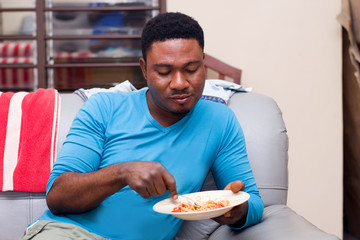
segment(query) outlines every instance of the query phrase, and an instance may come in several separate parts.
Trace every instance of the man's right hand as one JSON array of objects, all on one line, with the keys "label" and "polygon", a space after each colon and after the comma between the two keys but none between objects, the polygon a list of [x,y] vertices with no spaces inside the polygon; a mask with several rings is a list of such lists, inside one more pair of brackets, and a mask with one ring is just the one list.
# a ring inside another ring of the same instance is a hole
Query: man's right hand
[{"label": "man's right hand", "polygon": [[178,195],[176,187],[176,182],[174,178],[165,167],[161,164],[157,162],[137,161],[132,161],[130,162],[122,163],[125,176],[125,180],[127,184],[131,188],[138,193],[144,198],[148,198],[154,196],[163,195],[167,191],[169,191],[172,198],[177,199]]}]

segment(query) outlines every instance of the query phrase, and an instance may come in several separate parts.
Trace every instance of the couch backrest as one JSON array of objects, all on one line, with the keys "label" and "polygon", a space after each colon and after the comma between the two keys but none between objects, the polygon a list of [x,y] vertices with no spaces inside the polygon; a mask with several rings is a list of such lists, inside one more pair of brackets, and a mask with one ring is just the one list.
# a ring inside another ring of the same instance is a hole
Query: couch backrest
[{"label": "couch backrest", "polygon": [[[256,181],[265,206],[276,204],[286,204],[288,184],[288,172],[287,168],[288,156],[288,139],[285,125],[283,121],[281,111],[275,101],[271,98],[260,94],[252,93],[236,93],[231,98],[228,105],[235,113],[244,131],[246,141],[249,160],[253,169]],[[64,140],[78,109],[82,106],[83,102],[80,97],[74,94],[62,94],[62,101],[59,138],[58,144],[59,150]]]},{"label": "couch backrest", "polygon": [[[281,111],[275,101],[271,98],[260,94],[252,93],[236,93],[231,98],[228,105],[234,112],[240,123],[244,132],[249,160],[262,198],[265,206],[277,204],[286,204],[287,200],[288,182],[288,138],[286,128],[283,120]],[[215,183],[210,173],[202,190],[211,190],[216,189]]]},{"label": "couch backrest", "polygon": [[[228,105],[235,113],[243,129],[247,145],[248,156],[265,206],[276,204],[286,204],[288,183],[287,160],[288,140],[285,126],[282,118],[282,114],[276,103],[270,98],[259,94],[251,93],[235,93],[231,99]],[[39,193],[0,192],[0,230],[0,240],[10,240],[17,239],[22,233],[27,225],[38,218],[44,211],[47,208],[44,193]],[[60,151],[63,142],[74,118],[83,103],[80,97],[74,94],[67,93],[61,95],[61,112],[59,128],[58,151]],[[205,188],[213,188],[211,176],[209,176]]]},{"label": "couch backrest", "polygon": [[[275,101],[271,98],[260,94],[252,93],[236,93],[231,98],[228,105],[235,113],[243,129],[246,141],[249,160],[253,169],[256,181],[265,206],[276,204],[286,204],[287,199],[288,181],[288,140],[286,128],[283,120],[281,111]],[[62,94],[61,98],[62,100],[60,127],[58,145],[59,151],[74,118],[77,112],[83,104],[81,98],[74,94]]]},{"label": "couch backrest", "polygon": [[61,107],[59,128],[58,143],[58,152],[60,151],[67,134],[77,113],[81,107],[84,103],[84,102],[78,95],[70,93],[62,93],[61,96]]},{"label": "couch backrest", "polygon": [[236,93],[230,100],[228,106],[233,109],[243,129],[247,146],[248,157],[254,173],[255,179],[265,206],[277,204],[286,204],[288,187],[288,140],[287,131],[282,117],[282,113],[275,101],[271,98],[260,94],[252,93]]}]

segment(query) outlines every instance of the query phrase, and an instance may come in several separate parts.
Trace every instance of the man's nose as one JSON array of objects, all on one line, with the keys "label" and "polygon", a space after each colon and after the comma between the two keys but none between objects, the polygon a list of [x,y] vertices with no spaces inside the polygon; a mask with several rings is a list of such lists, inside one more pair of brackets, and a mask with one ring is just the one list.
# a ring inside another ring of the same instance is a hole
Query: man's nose
[{"label": "man's nose", "polygon": [[172,89],[181,90],[185,89],[189,87],[189,82],[185,75],[180,71],[178,71],[174,73],[172,79],[171,78],[170,88]]}]

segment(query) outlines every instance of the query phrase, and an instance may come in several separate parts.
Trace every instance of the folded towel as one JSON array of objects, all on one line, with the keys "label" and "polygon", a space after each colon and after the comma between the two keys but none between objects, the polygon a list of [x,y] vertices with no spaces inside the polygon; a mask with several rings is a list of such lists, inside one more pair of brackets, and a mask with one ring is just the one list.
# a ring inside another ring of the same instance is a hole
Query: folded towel
[{"label": "folded towel", "polygon": [[[21,64],[16,68],[0,68],[0,88],[29,88],[33,87],[34,81],[34,70],[31,68],[21,68]],[[33,58],[29,57],[10,57],[6,58],[0,58],[0,64],[4,64],[3,65],[7,64],[28,63],[33,63]]]},{"label": "folded towel", "polygon": [[205,84],[203,92],[202,99],[209,100],[222,103],[227,104],[232,95],[237,92],[247,92],[251,91],[251,88],[245,88],[241,85],[240,85],[230,82],[224,80],[214,79],[210,79],[205,81]]},{"label": "folded towel", "polygon": [[137,91],[137,89],[127,80],[123,82],[118,84],[113,87],[106,89],[108,88],[98,88],[84,89],[82,88],[75,91],[74,94],[76,94],[81,97],[84,101],[87,101],[91,96],[92,95],[99,92],[126,92]]},{"label": "folded towel", "polygon": [[34,48],[32,43],[30,42],[7,42],[3,43],[0,43],[0,49],[1,57],[5,57],[3,58],[10,57],[31,57],[33,54]]},{"label": "folded towel", "polygon": [[14,93],[12,92],[0,93],[0,191],[46,192],[47,181],[49,177],[52,166],[56,157],[57,145],[58,126],[60,109],[60,94],[54,89],[40,89],[34,92],[20,92]]},{"label": "folded towel", "polygon": [[87,51],[81,51],[79,52],[56,52],[54,58],[57,61],[67,62],[76,61],[84,61],[90,59],[92,56],[91,52]]}]

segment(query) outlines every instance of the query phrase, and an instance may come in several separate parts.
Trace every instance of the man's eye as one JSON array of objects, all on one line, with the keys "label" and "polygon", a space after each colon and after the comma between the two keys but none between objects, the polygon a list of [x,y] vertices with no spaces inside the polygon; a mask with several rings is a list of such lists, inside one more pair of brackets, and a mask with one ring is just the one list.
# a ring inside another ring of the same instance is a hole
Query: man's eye
[{"label": "man's eye", "polygon": [[158,74],[164,76],[168,75],[170,72],[171,71],[161,72],[159,70]]},{"label": "man's eye", "polygon": [[197,71],[197,67],[196,69],[187,69],[186,71],[189,73],[195,73]]}]

